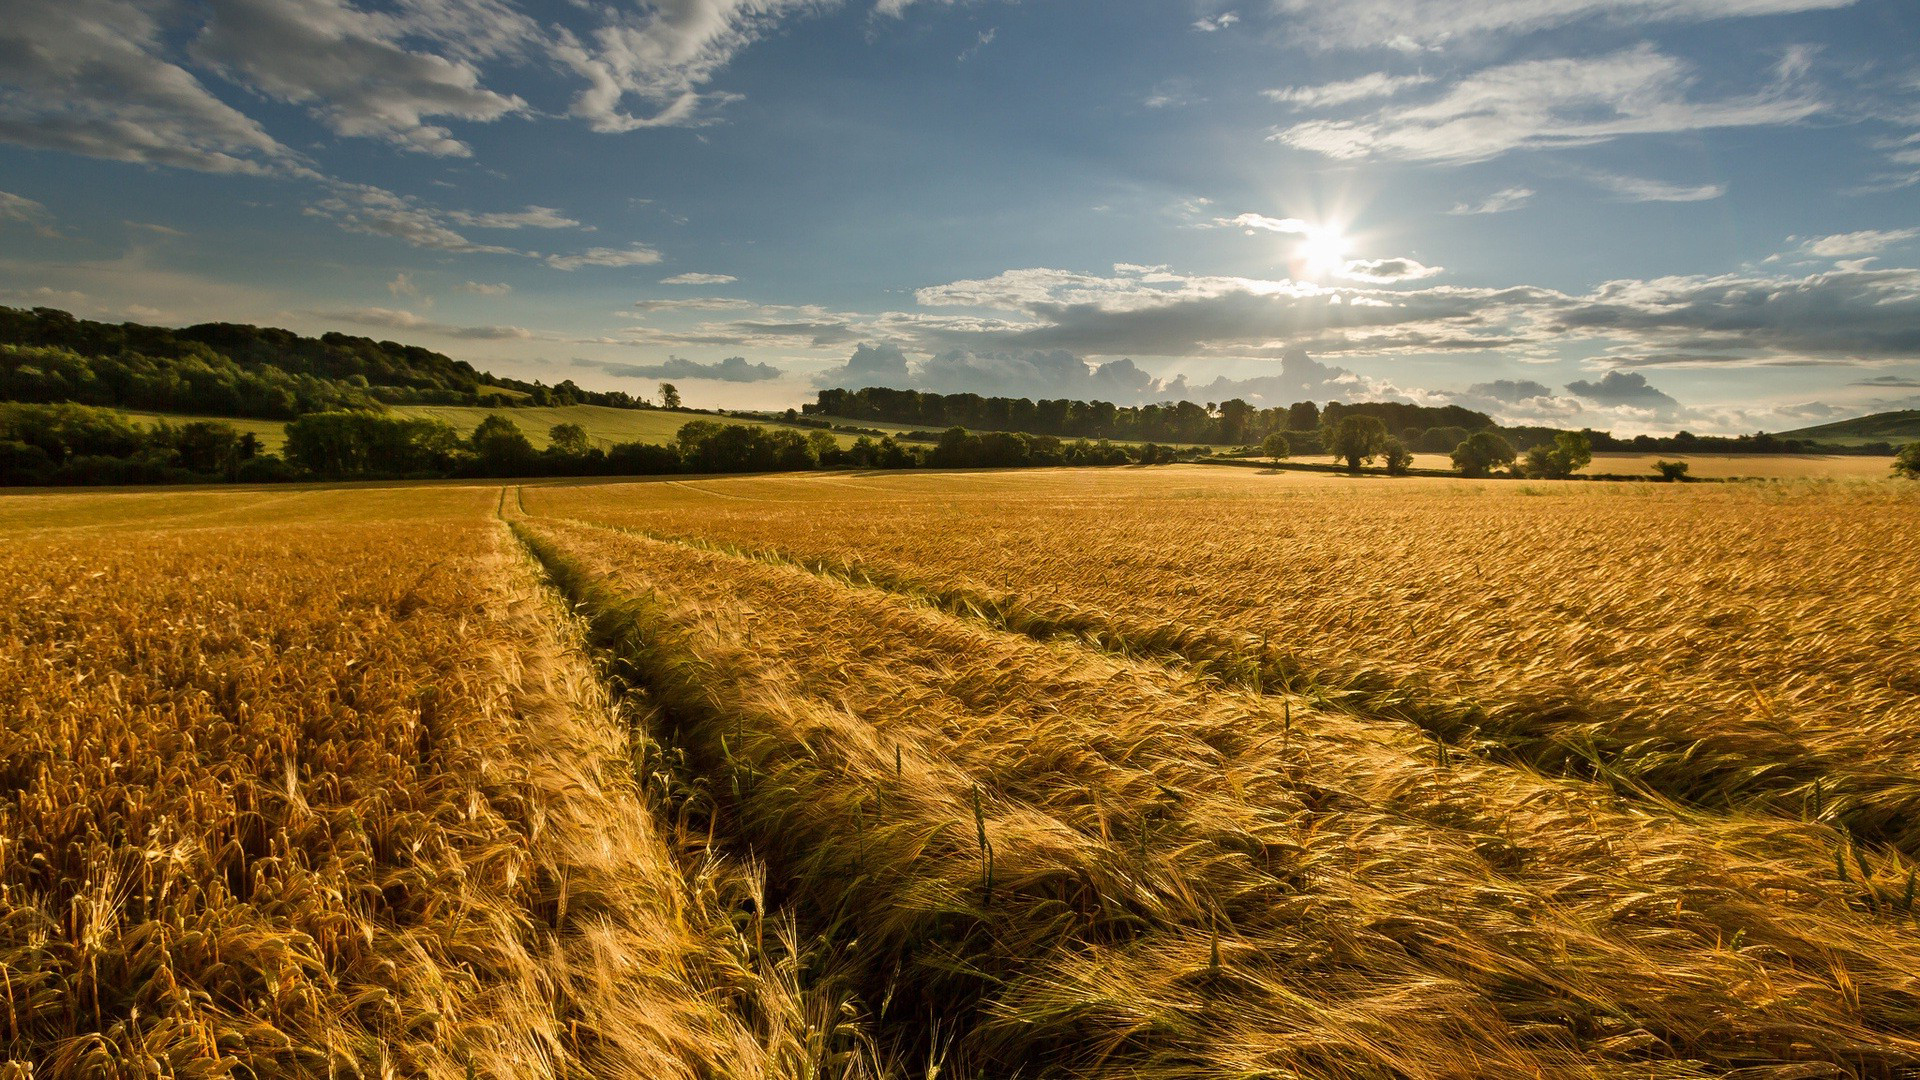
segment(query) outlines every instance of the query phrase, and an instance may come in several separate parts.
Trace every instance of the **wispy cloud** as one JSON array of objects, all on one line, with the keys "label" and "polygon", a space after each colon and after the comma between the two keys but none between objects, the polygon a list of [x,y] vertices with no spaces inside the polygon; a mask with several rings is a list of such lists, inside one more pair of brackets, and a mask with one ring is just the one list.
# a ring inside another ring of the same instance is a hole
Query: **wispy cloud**
[{"label": "wispy cloud", "polygon": [[1636,202],[1694,202],[1715,199],[1724,195],[1728,189],[1725,184],[1711,183],[1694,185],[1678,184],[1652,179],[1607,173],[1594,172],[1587,174],[1593,182],[1613,192],[1625,200]]},{"label": "wispy cloud", "polygon": [[1876,255],[1891,247],[1901,244],[1920,236],[1920,227],[1894,230],[1865,230],[1812,238],[1802,242],[1803,249],[1813,255],[1824,257],[1838,257]]},{"label": "wispy cloud", "polygon": [[555,208],[529,205],[521,211],[511,212],[475,213],[460,211],[451,212],[448,216],[454,221],[467,226],[491,229],[510,230],[527,228],[542,229],[582,228],[582,223],[565,215]]},{"label": "wispy cloud", "polygon": [[750,383],[776,379],[785,374],[782,370],[765,363],[752,363],[740,356],[729,357],[713,363],[704,363],[671,355],[665,362],[654,364],[633,364],[614,362],[592,363],[615,376],[669,379],[700,379],[736,383]]},{"label": "wispy cloud", "polygon": [[1476,203],[1457,203],[1448,213],[1456,215],[1479,215],[1503,213],[1517,209],[1532,199],[1536,193],[1533,189],[1522,187],[1511,187],[1496,192]]},{"label": "wispy cloud", "polygon": [[1784,80],[1745,96],[1706,101],[1688,99],[1694,78],[1688,64],[1645,45],[1605,56],[1526,61],[1485,69],[1458,81],[1432,102],[1386,107],[1365,120],[1309,120],[1275,132],[1271,139],[1336,159],[1382,158],[1464,162],[1488,159],[1518,149],[1590,145],[1630,135],[1682,132],[1716,128],[1787,124],[1813,116],[1823,104]]},{"label": "wispy cloud", "polygon": [[1201,17],[1191,24],[1193,29],[1200,32],[1213,33],[1228,29],[1241,21],[1240,16],[1235,12],[1229,11],[1213,16]]},{"label": "wispy cloud", "polygon": [[1327,107],[1365,100],[1393,97],[1407,90],[1432,83],[1435,78],[1423,74],[1396,76],[1380,73],[1372,73],[1354,79],[1311,86],[1298,86],[1264,90],[1263,95],[1273,101],[1311,108]]},{"label": "wispy cloud", "polygon": [[731,275],[707,273],[688,272],[661,279],[660,283],[667,285],[721,285],[734,283],[739,280]]},{"label": "wispy cloud", "polygon": [[1515,35],[1590,20],[1605,20],[1626,25],[1703,21],[1738,16],[1770,15],[1845,7],[1854,0],[1479,0],[1470,4],[1451,0],[1350,0],[1332,5],[1321,0],[1276,0],[1276,8],[1290,19],[1297,41],[1320,48],[1374,49],[1384,45],[1412,52],[1464,42],[1482,42],[1497,35]]},{"label": "wispy cloud", "polygon": [[582,253],[546,256],[545,262],[555,269],[571,271],[583,267],[610,267],[614,268],[658,264],[662,259],[661,252],[643,245],[635,245],[625,249],[597,247]]}]

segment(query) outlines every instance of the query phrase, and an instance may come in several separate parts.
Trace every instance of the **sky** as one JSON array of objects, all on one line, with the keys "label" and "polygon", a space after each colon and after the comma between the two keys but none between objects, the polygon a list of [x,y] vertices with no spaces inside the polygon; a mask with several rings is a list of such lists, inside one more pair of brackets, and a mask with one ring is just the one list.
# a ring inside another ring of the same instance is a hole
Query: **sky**
[{"label": "sky", "polygon": [[230,320],[423,344],[503,375],[653,396],[664,379],[692,406],[784,409],[824,386],[878,385],[1123,402],[1394,400],[1479,407],[1503,421],[1639,432],[1784,430],[1920,402],[1920,10],[1907,0],[605,0],[8,0],[0,29],[0,303],[166,325]]}]

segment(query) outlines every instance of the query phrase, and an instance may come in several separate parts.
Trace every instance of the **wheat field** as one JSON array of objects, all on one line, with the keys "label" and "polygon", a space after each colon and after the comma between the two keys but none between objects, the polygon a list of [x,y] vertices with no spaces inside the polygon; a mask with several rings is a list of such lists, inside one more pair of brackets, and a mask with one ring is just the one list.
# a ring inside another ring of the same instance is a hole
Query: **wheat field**
[{"label": "wheat field", "polygon": [[1920,577],[1902,543],[1920,522],[1920,494],[1887,480],[1691,485],[1354,480],[1317,474],[1181,468],[957,474],[828,474],[623,483],[34,495],[0,501],[0,1077],[286,1076],[1341,1078],[1920,1077],[1920,689],[1911,660]]}]

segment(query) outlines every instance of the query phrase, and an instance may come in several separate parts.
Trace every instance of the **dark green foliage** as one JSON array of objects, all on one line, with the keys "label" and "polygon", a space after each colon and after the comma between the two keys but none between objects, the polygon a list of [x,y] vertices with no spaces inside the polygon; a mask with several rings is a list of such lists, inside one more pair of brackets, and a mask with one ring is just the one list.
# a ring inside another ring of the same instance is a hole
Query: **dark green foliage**
[{"label": "dark green foliage", "polygon": [[1274,432],[1267,435],[1261,444],[1261,454],[1266,457],[1276,462],[1289,456],[1291,451],[1290,443],[1285,434],[1278,432]]},{"label": "dark green foliage", "polygon": [[1272,432],[1286,432],[1296,452],[1310,452],[1305,444],[1324,421],[1356,413],[1377,418],[1395,435],[1408,425],[1460,425],[1478,428],[1492,425],[1491,417],[1455,406],[1431,407],[1394,403],[1328,404],[1324,412],[1312,402],[1262,409],[1235,398],[1210,408],[1187,401],[1132,407],[1097,401],[988,397],[972,394],[942,394],[881,388],[822,390],[805,411],[810,414],[926,426],[1074,437],[1218,445],[1256,445]]},{"label": "dark green foliage", "polygon": [[1581,432],[1562,432],[1556,436],[1552,445],[1536,445],[1529,450],[1526,457],[1526,472],[1533,477],[1564,479],[1591,463],[1592,449],[1589,437]]},{"label": "dark green foliage", "polygon": [[381,404],[481,404],[522,395],[536,405],[596,404],[632,408],[639,404],[625,392],[591,392],[567,380],[554,387],[497,377],[428,349],[336,333],[309,338],[281,329],[218,322],[174,329],[130,323],[112,324],[80,319],[54,308],[0,308],[0,398],[17,401],[80,403],[219,415],[288,418],[313,412],[376,408]]},{"label": "dark green foliage", "polygon": [[1899,451],[1894,461],[1893,470],[1895,475],[1913,479],[1920,479],[1920,441],[1909,443]]},{"label": "dark green foliage", "polygon": [[1404,475],[1411,469],[1413,462],[1413,454],[1398,437],[1389,436],[1385,441],[1381,453],[1386,471],[1392,475]]},{"label": "dark green foliage", "polygon": [[0,404],[0,484],[88,484],[173,482],[241,479],[244,468],[262,458],[257,438],[219,422],[198,421],[177,425],[161,423],[149,429],[134,425],[118,412],[80,405]]},{"label": "dark green foliage", "polygon": [[1661,476],[1663,480],[1670,482],[1680,482],[1686,480],[1689,469],[1689,463],[1682,461],[1675,461],[1659,460],[1653,467]]},{"label": "dark green foliage", "polygon": [[1324,415],[1320,438],[1325,452],[1334,458],[1344,460],[1350,470],[1358,471],[1363,463],[1369,463],[1387,450],[1390,435],[1385,423],[1375,416],[1357,412],[1337,414],[1330,408]]},{"label": "dark green foliage", "polygon": [[358,412],[334,412],[305,415],[287,425],[286,457],[295,464],[323,477],[382,476],[440,476],[449,474],[461,459],[461,439],[452,427],[440,421],[385,416]]},{"label": "dark green foliage", "polygon": [[1473,434],[1459,444],[1451,453],[1452,464],[1464,475],[1474,477],[1486,477],[1496,466],[1509,465],[1516,461],[1517,454],[1513,447],[1504,437],[1493,431],[1480,431]]}]

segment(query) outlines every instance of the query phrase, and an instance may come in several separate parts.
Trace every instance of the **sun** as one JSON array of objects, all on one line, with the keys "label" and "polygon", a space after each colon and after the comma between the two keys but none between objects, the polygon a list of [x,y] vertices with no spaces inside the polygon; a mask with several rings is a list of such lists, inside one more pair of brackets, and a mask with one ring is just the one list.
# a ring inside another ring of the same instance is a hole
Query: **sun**
[{"label": "sun", "polygon": [[1298,269],[1298,276],[1309,278],[1323,278],[1331,275],[1343,268],[1352,244],[1339,226],[1330,224],[1310,226],[1296,245],[1293,260]]}]

